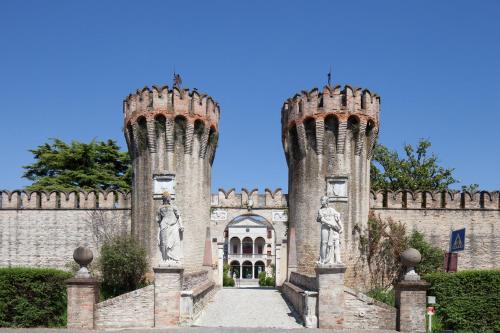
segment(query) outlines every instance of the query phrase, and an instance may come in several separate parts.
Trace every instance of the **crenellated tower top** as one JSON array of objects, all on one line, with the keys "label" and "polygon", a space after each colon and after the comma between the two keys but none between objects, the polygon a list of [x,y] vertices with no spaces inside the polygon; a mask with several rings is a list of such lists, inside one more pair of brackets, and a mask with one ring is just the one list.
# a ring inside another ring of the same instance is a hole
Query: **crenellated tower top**
[{"label": "crenellated tower top", "polygon": [[336,117],[339,122],[347,122],[349,118],[354,117],[358,122],[367,126],[372,126],[377,133],[379,125],[380,97],[366,89],[358,88],[354,88],[348,85],[343,88],[339,85],[333,86],[328,85],[323,88],[322,93],[317,87],[309,91],[304,91],[286,100],[283,105],[282,110],[282,139],[284,140],[288,129],[297,125],[302,124],[309,119],[324,119],[332,115]]},{"label": "crenellated tower top", "polygon": [[147,120],[152,120],[161,115],[168,119],[180,116],[185,117],[188,123],[193,123],[198,120],[202,120],[206,128],[211,128],[217,132],[220,112],[218,103],[211,97],[194,89],[180,89],[174,86],[171,90],[168,86],[159,87],[154,85],[150,88],[146,86],[125,98],[123,104],[123,110],[125,121],[125,127],[136,123],[142,116]]}]

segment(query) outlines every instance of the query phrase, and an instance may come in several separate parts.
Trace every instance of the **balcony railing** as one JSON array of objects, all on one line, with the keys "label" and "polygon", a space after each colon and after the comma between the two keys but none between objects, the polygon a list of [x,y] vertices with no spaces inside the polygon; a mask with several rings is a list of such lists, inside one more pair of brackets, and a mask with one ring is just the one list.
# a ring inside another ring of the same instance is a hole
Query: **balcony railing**
[{"label": "balcony railing", "polygon": [[266,254],[228,254],[228,259],[260,259],[264,260],[265,259],[271,259],[275,256],[274,255]]}]

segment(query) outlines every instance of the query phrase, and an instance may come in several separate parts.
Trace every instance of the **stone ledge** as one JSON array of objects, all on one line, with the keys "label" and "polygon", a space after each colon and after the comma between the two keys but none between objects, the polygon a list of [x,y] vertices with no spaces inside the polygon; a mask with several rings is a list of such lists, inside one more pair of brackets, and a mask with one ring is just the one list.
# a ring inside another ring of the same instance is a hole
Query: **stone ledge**
[{"label": "stone ledge", "polygon": [[345,273],[345,272],[347,268],[344,264],[332,264],[328,265],[317,265],[315,266],[315,270],[317,274],[328,274]]},{"label": "stone ledge", "polygon": [[199,296],[208,290],[212,289],[215,285],[216,284],[212,281],[208,281],[203,284],[192,289],[193,297],[195,298]]},{"label": "stone ledge", "polygon": [[375,305],[383,308],[388,310],[396,312],[396,308],[384,303],[374,299],[370,297],[365,294],[358,291],[344,286],[344,292],[345,292],[357,298],[357,299],[366,303],[369,305]]},{"label": "stone ledge", "polygon": [[282,287],[287,287],[293,290],[294,292],[299,293],[303,293],[306,291],[304,290],[298,286],[292,283],[287,281],[288,282],[284,282]]},{"label": "stone ledge", "polygon": [[95,286],[99,284],[98,280],[94,278],[79,278],[73,277],[75,278],[71,278],[65,281],[67,285],[76,285]]},{"label": "stone ledge", "polygon": [[183,273],[184,269],[184,267],[180,266],[160,266],[158,267],[154,267],[153,270],[156,273]]},{"label": "stone ledge", "polygon": [[398,291],[425,291],[429,289],[430,285],[430,283],[424,280],[403,280],[394,285],[394,289]]}]

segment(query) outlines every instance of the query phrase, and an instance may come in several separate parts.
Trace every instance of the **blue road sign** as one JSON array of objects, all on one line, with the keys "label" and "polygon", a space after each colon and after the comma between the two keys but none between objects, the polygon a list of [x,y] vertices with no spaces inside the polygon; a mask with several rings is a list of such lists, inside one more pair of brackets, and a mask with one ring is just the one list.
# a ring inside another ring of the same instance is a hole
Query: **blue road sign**
[{"label": "blue road sign", "polygon": [[450,241],[450,252],[453,252],[464,251],[465,247],[465,228],[461,229],[452,231]]}]

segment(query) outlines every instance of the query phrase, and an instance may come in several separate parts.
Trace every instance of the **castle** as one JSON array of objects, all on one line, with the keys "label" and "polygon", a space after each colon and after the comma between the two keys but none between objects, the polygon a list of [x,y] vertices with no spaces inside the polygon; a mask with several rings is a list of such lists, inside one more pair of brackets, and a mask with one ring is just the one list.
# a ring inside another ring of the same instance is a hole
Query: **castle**
[{"label": "castle", "polygon": [[367,90],[328,85],[321,90],[304,91],[286,100],[281,111],[283,147],[289,170],[288,195],[280,189],[263,191],[242,189],[239,194],[233,189],[211,194],[211,170],[219,137],[218,124],[220,116],[219,106],[213,98],[196,90],[162,87],[143,88],[126,97],[123,104],[125,136],[132,161],[134,175],[131,193],[90,191],[84,192],[2,191],[0,201],[0,266],[66,267],[75,247],[86,244],[97,254],[104,233],[124,233],[133,235],[147,250],[153,267],[158,265],[156,212],[161,202],[161,194],[166,191],[172,195],[184,221],[183,244],[185,272],[209,271],[213,280],[220,284],[222,277],[222,262],[227,259],[228,240],[224,236],[229,223],[242,216],[256,215],[266,221],[273,230],[273,256],[277,285],[282,286],[292,273],[311,274],[318,255],[320,231],[316,218],[321,196],[327,195],[332,206],[341,213],[344,229],[341,242],[346,270],[346,285],[364,289],[355,267],[359,256],[357,231],[366,228],[369,210],[405,224],[408,230],[421,230],[431,243],[447,250],[450,230],[466,227],[467,231],[466,250],[458,256],[458,268],[497,268],[500,254],[500,192],[456,193],[452,192],[404,191],[389,192],[370,190],[370,161],[380,125],[380,98]]}]

